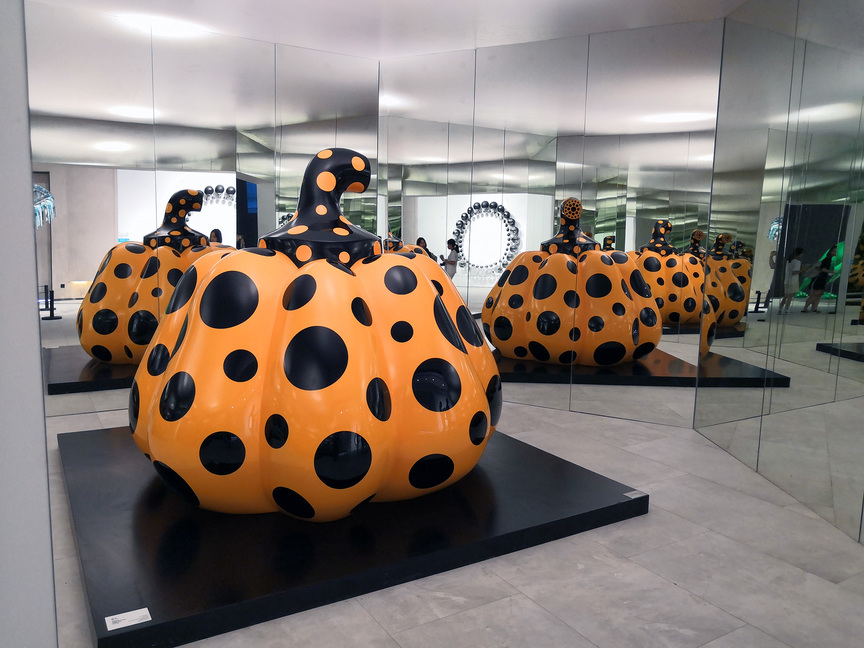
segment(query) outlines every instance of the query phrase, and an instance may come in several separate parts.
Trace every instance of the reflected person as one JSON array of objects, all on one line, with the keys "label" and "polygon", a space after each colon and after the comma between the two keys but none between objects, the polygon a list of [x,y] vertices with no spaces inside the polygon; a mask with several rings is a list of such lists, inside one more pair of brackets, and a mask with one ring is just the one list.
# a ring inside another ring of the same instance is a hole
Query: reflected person
[{"label": "reflected person", "polygon": [[458,248],[454,239],[450,238],[447,242],[448,254],[445,258],[442,254],[440,258],[442,262],[441,264],[450,278],[452,279],[456,272],[458,257]]},{"label": "reflected person", "polygon": [[784,269],[784,295],[780,302],[778,312],[780,314],[788,314],[791,305],[795,295],[799,290],[802,267],[801,259],[805,250],[801,247],[796,247],[791,256],[787,258]]},{"label": "reflected person", "polygon": [[813,281],[810,293],[801,312],[818,312],[818,306],[824,292],[827,283],[831,275],[831,271],[834,257],[837,251],[837,247],[835,244],[825,256],[820,264],[818,273]]},{"label": "reflected person", "polygon": [[436,255],[435,255],[428,249],[426,241],[424,237],[418,237],[416,241],[417,246],[421,247],[426,254],[433,259],[436,259]]}]

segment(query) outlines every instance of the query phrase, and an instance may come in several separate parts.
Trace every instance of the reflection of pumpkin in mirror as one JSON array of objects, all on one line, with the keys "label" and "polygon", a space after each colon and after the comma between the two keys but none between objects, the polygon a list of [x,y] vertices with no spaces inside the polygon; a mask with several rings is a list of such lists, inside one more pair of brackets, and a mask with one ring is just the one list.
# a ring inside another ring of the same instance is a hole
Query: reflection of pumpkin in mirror
[{"label": "reflection of pumpkin in mirror", "polygon": [[614,251],[616,250],[615,246],[616,236],[607,236],[603,238],[602,250],[608,252]]},{"label": "reflection of pumpkin in mirror", "polygon": [[[734,253],[724,248],[733,240],[731,234],[721,234],[716,237],[715,242],[706,259],[706,276],[711,278],[706,284],[706,294],[712,302],[717,318],[717,325],[721,327],[733,326],[739,322],[747,311],[752,264],[745,259],[735,257]],[[722,289],[722,296],[718,289],[717,283]]]},{"label": "reflection of pumpkin in mirror", "polygon": [[678,254],[676,248],[668,242],[666,236],[671,230],[670,220],[659,220],[655,223],[651,241],[641,248],[635,259],[644,279],[650,286],[664,326],[674,326],[698,322],[701,314],[702,288],[704,271],[700,259],[689,253]]},{"label": "reflection of pumpkin in mirror", "polygon": [[322,151],[307,166],[294,219],[261,239],[259,247],[204,257],[184,274],[135,379],[130,396],[130,423],[134,439],[169,486],[203,508],[230,513],[282,511],[301,519],[324,521],[345,517],[361,503],[413,498],[447,486],[467,474],[478,461],[501,413],[502,391],[494,359],[466,305],[441,268],[425,255],[382,254],[380,238],[351,224],[340,212],[339,199],[344,191],[364,191],[370,180],[369,160],[355,151],[335,148]]},{"label": "reflection of pumpkin in mirror", "polygon": [[579,226],[582,207],[578,200],[569,197],[560,206],[560,229],[555,237],[541,244],[541,252],[523,252],[511,262],[485,300],[482,313],[484,332],[503,357],[534,360],[556,364],[611,365],[638,359],[653,351],[661,337],[661,328],[651,291],[633,261],[623,252],[604,253],[597,242],[583,234]]},{"label": "reflection of pumpkin in mirror", "polygon": [[864,290],[864,233],[857,243],[851,263],[848,284],[848,290],[855,292]]},{"label": "reflection of pumpkin in mirror", "polygon": [[384,253],[412,253],[416,254],[427,255],[427,253],[421,246],[412,244],[404,244],[400,238],[394,236],[391,232],[386,239],[384,239],[382,248]]},{"label": "reflection of pumpkin in mirror", "polygon": [[201,209],[202,192],[192,190],[175,192],[166,206],[163,223],[158,229],[144,237],[143,244],[132,242],[116,244],[104,257],[77,314],[77,329],[80,343],[86,352],[99,361],[117,364],[139,364],[160,319],[183,272],[197,259],[217,250],[232,251],[230,246],[209,246],[206,236],[186,226],[187,215]]}]

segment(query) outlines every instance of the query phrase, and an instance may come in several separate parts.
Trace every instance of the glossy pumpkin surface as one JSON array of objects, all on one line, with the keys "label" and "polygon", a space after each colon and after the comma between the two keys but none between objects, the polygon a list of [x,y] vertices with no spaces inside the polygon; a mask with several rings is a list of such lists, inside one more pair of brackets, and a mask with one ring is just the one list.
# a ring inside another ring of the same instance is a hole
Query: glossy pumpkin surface
[{"label": "glossy pumpkin surface", "polygon": [[485,300],[481,314],[485,335],[504,357],[531,360],[556,364],[611,365],[638,359],[653,351],[660,339],[662,330],[651,291],[632,259],[622,251],[602,252],[597,242],[583,234],[579,226],[582,207],[578,200],[571,197],[562,203],[560,210],[560,229],[555,237],[541,244],[541,252],[523,252],[511,262]]},{"label": "glossy pumpkin surface", "polygon": [[738,258],[730,251],[724,248],[733,238],[728,234],[721,234],[716,238],[713,246],[706,258],[706,275],[710,278],[706,284],[706,294],[712,302],[717,320],[717,325],[721,327],[730,327],[738,323],[747,312],[752,268],[752,264],[746,259]]},{"label": "glossy pumpkin surface", "polygon": [[380,239],[350,224],[340,212],[339,198],[344,191],[363,191],[369,183],[369,160],[345,148],[319,152],[306,169],[296,216],[282,228],[262,238],[259,247],[202,258],[183,277],[135,379],[130,400],[130,422],[135,440],[166,482],[189,501],[208,509],[231,513],[285,512],[300,519],[326,521],[344,517],[363,502],[408,499],[446,487],[468,473],[479,459],[502,411],[501,385],[494,359],[464,302],[440,267],[424,254],[382,254]]},{"label": "glossy pumpkin surface", "polygon": [[167,205],[161,227],[144,237],[143,243],[130,242],[117,244],[106,254],[78,311],[76,324],[80,343],[86,352],[99,361],[115,364],[139,364],[181,276],[196,259],[215,251],[228,251],[234,248],[221,245],[210,246],[206,236],[188,227],[185,222],[190,212],[200,211],[203,195],[198,190],[185,190],[174,193]]}]

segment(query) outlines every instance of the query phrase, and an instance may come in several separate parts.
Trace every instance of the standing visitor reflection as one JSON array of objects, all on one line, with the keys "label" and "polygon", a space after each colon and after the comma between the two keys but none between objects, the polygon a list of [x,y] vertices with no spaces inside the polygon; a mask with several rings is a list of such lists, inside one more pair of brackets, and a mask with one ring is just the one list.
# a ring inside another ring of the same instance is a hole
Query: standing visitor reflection
[{"label": "standing visitor reflection", "polygon": [[458,247],[455,240],[451,238],[447,242],[448,254],[445,258],[442,254],[440,258],[442,262],[441,264],[445,271],[451,279],[455,276],[457,267],[458,255]]},{"label": "standing visitor reflection", "polygon": [[803,248],[797,246],[789,258],[786,259],[784,270],[784,294],[780,302],[778,312],[780,314],[788,314],[790,307],[795,296],[799,290],[802,267],[801,259],[804,252]]},{"label": "standing visitor reflection", "polygon": [[436,255],[431,252],[427,247],[427,243],[424,237],[418,237],[416,241],[416,245],[422,248],[425,253],[433,259],[436,259]]},{"label": "standing visitor reflection", "polygon": [[813,280],[810,293],[801,312],[819,312],[818,307],[825,290],[826,285],[831,277],[832,273],[833,260],[837,252],[837,246],[833,245],[826,255],[823,258],[820,264],[818,273]]}]

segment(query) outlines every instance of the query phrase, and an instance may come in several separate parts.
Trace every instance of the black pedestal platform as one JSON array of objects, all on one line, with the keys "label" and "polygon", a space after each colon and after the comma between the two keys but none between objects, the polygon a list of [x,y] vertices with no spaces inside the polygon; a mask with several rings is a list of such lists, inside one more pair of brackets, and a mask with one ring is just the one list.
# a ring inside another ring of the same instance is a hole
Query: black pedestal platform
[{"label": "black pedestal platform", "polygon": [[409,501],[366,505],[344,520],[322,524],[298,521],[282,514],[234,516],[194,509],[165,487],[146,458],[137,449],[127,428],[60,434],[58,440],[94,634],[97,647],[175,646],[490,558],[647,513],[649,496],[500,433],[492,437],[477,468],[450,488]]},{"label": "black pedestal platform", "polygon": [[599,367],[551,365],[527,360],[516,360],[502,357],[497,350],[494,352],[502,382],[611,385],[628,386],[677,387],[730,387],[743,388],[790,387],[790,378],[781,374],[711,352],[696,366],[660,350],[656,349],[642,359],[609,367]]},{"label": "black pedestal platform", "polygon": [[91,357],[78,345],[43,349],[42,354],[46,391],[50,395],[126,388],[130,388],[138,365],[118,365],[102,363]]},{"label": "black pedestal platform", "polygon": [[816,350],[844,358],[864,362],[864,343],[817,343]]}]

